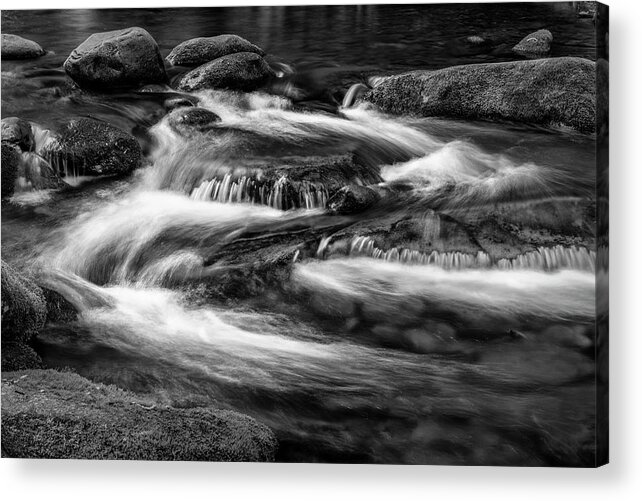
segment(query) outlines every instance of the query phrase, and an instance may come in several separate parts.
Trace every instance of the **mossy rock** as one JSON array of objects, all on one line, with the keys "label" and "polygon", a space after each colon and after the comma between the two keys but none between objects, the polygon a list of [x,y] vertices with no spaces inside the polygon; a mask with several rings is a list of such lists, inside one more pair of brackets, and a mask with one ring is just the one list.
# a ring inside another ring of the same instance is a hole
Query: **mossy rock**
[{"label": "mossy rock", "polygon": [[33,282],[16,271],[13,267],[2,261],[1,266],[1,294],[2,316],[1,322],[3,342],[21,342],[28,343],[40,330],[44,325],[47,313],[45,300],[42,290]]},{"label": "mossy rock", "polygon": [[1,145],[1,196],[3,200],[13,195],[15,188],[15,183],[18,176],[18,172],[20,163],[20,152],[18,148],[8,143],[3,142]]},{"label": "mossy rock", "polygon": [[274,461],[277,442],[271,430],[248,416],[231,411],[206,408],[180,409],[162,406],[115,387],[94,383],[74,373],[49,370],[34,370],[21,372],[2,373],[2,441],[4,457],[78,459],[211,461]]},{"label": "mossy rock", "polygon": [[38,354],[31,347],[24,343],[16,342],[3,342],[1,352],[1,372],[25,370],[30,369],[40,369],[44,367],[42,360]]},{"label": "mossy rock", "polygon": [[432,117],[437,116],[473,120],[498,120],[522,122],[550,126],[566,126],[582,132],[590,133],[595,131],[596,97],[596,72],[595,63],[589,60],[575,57],[556,58],[455,66],[432,71],[416,71],[381,79],[377,85],[363,96],[363,100],[374,104],[387,113]]},{"label": "mossy rock", "polygon": [[74,173],[78,175],[113,175],[126,174],[141,166],[142,160],[142,151],[140,145],[134,136],[108,123],[88,118],[81,118],[70,121],[64,126],[57,139],[48,145],[44,155],[61,175],[68,173]]}]

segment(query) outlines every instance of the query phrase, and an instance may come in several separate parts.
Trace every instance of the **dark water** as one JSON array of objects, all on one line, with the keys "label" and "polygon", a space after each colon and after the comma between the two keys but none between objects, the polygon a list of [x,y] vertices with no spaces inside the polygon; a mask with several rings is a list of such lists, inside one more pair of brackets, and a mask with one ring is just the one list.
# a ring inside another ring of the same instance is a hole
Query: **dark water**
[{"label": "dark water", "polygon": [[[279,460],[455,464],[588,465],[594,457],[594,395],[595,245],[588,232],[594,183],[594,137],[521,125],[387,117],[365,107],[339,108],[349,85],[384,72],[516,59],[509,49],[529,32],[546,26],[555,35],[554,56],[573,55],[594,59],[593,22],[577,18],[570,2],[554,4],[320,7],[2,12],[2,30],[35,39],[53,53],[33,62],[2,62],[2,116],[18,115],[54,132],[71,117],[91,115],[134,132],[146,146],[146,167],[126,179],[96,181],[67,192],[21,192],[2,208],[2,258],[22,268],[37,270],[44,282],[62,293],[82,311],[76,323],[50,326],[38,337],[38,349],[49,366],[70,366],[86,376],[156,397],[175,406],[215,405],[246,412],[272,427],[280,438]],[[236,32],[264,48],[271,64],[284,63],[292,67],[294,94],[279,86],[243,96],[227,91],[199,92],[200,105],[214,111],[233,132],[219,137],[200,133],[183,138],[170,129],[158,95],[135,92],[107,95],[68,91],[61,65],[68,53],[91,33],[135,25],[144,27],[155,37],[164,55],[186,38]],[[404,195],[358,216],[330,216],[324,210],[324,197],[310,198],[310,208],[279,210],[277,182],[263,201],[249,196],[241,176],[252,177],[247,149],[257,156],[353,153],[382,176],[384,189],[404,184]],[[532,233],[543,248],[504,241],[507,225]],[[481,238],[483,224],[499,220],[479,253],[467,232]],[[490,41],[475,49],[464,41],[473,34]]]}]

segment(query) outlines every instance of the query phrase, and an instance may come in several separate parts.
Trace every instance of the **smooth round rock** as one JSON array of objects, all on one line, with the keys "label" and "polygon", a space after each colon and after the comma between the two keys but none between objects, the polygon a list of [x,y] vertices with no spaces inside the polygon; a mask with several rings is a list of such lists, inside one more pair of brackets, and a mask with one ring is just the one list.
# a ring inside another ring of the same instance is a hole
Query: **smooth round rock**
[{"label": "smooth round rock", "polygon": [[12,60],[31,59],[43,56],[46,52],[39,44],[31,40],[26,39],[17,35],[9,34],[1,34],[1,58],[4,60]]},{"label": "smooth round rock", "polygon": [[96,89],[109,90],[116,88],[135,88],[148,84],[168,82],[159,48],[152,36],[144,29],[137,27],[93,34],[73,51],[64,63],[64,68],[68,75],[81,87]]},{"label": "smooth round rock", "polygon": [[257,89],[267,83],[274,73],[266,62],[260,55],[250,52],[241,52],[221,57],[194,69],[182,76],[178,81],[177,88],[184,91],[193,91],[203,89],[224,89],[250,91]]},{"label": "smooth round rock", "polygon": [[250,52],[255,53],[261,56],[265,54],[263,50],[242,37],[231,34],[226,34],[212,37],[200,37],[191,39],[183,42],[173,49],[166,59],[171,65],[197,66],[213,60],[230,54],[242,52]]}]

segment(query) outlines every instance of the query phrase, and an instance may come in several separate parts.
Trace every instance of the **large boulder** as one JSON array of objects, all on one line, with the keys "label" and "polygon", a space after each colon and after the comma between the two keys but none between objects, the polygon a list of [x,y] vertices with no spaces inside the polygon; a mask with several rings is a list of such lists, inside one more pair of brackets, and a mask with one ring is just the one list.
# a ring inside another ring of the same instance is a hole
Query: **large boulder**
[{"label": "large boulder", "polygon": [[231,34],[218,35],[220,36],[194,38],[183,42],[173,49],[166,59],[171,65],[197,66],[202,64],[227,55],[242,52],[248,52],[255,53],[261,56],[265,54],[263,50],[242,37]]},{"label": "large boulder", "polygon": [[513,47],[513,51],[528,56],[540,56],[548,54],[551,49],[551,44],[553,40],[553,36],[550,31],[543,29],[532,33],[523,38],[518,44]]},{"label": "large boulder", "polygon": [[142,159],[142,150],[136,138],[122,130],[108,123],[88,118],[71,120],[63,129],[55,140],[48,144],[43,154],[61,175],[75,174],[80,175],[106,175],[125,174],[130,172],[141,165]]},{"label": "large boulder", "polygon": [[151,83],[165,83],[167,78],[162,57],[157,44],[151,35],[144,29],[137,27],[93,34],[73,51],[64,63],[64,68],[68,75],[81,87],[104,90],[139,87]]},{"label": "large boulder", "polygon": [[4,199],[13,195],[15,188],[15,183],[17,179],[20,165],[21,157],[20,151],[17,147],[5,142],[2,142],[1,147],[1,198]]},{"label": "large boulder", "polygon": [[275,74],[267,63],[260,55],[253,52],[240,52],[221,57],[194,69],[182,76],[177,83],[177,88],[184,91],[193,91],[203,89],[225,89],[251,91],[263,86]]},{"label": "large boulder", "polygon": [[1,34],[1,58],[4,60],[15,60],[36,58],[44,55],[46,52],[39,44],[31,40],[26,39],[16,35],[10,34]]},{"label": "large boulder", "polygon": [[225,461],[274,461],[278,442],[271,430],[248,416],[231,411],[206,408],[183,409],[167,407],[114,387],[92,382],[74,373],[49,370],[32,370],[2,374],[2,448],[4,457],[28,458]]},{"label": "large boulder", "polygon": [[35,336],[44,325],[47,315],[46,302],[42,290],[34,283],[5,262],[1,260],[1,298],[2,316],[1,320],[2,334],[2,342],[20,342],[27,343]]},{"label": "large boulder", "polygon": [[456,66],[432,71],[416,71],[380,79],[374,88],[363,96],[363,100],[375,104],[387,113],[423,116],[438,116],[468,119],[521,121],[534,124],[567,126],[583,132],[593,132],[595,128],[596,96],[596,74],[595,63],[589,60],[575,57],[558,58]]},{"label": "large boulder", "polygon": [[1,124],[1,138],[2,142],[6,142],[17,146],[23,151],[32,151],[34,147],[34,134],[30,123],[17,117],[7,117],[2,119]]}]

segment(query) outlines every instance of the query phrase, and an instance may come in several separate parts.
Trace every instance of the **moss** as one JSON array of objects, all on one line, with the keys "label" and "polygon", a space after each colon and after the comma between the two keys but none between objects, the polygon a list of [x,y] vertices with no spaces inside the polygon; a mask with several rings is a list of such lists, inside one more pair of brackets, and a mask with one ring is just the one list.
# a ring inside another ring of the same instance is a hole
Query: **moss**
[{"label": "moss", "polygon": [[274,461],[277,443],[271,431],[248,416],[229,411],[206,408],[180,409],[157,406],[152,402],[112,386],[93,383],[77,374],[50,370],[36,370],[3,374],[2,387],[2,434],[3,456],[30,458],[119,459],[138,460],[264,461]]},{"label": "moss", "polygon": [[138,142],[133,136],[118,128],[108,123],[86,118],[69,121],[60,133],[60,138],[49,146],[45,154],[58,172],[73,171],[77,174],[92,175],[102,175],[125,174],[139,167],[142,162],[142,151]]},{"label": "moss", "polygon": [[43,368],[43,362],[37,353],[29,346],[23,343],[11,342],[3,342],[1,349],[1,370],[4,372],[31,369],[38,369]]},{"label": "moss", "polygon": [[3,142],[1,146],[1,177],[0,181],[1,185],[1,195],[2,199],[9,197],[13,195],[20,161],[20,152],[13,146]]},{"label": "moss", "polygon": [[56,291],[43,287],[42,289],[47,307],[47,322],[71,322],[77,318],[78,312],[73,304]]},{"label": "moss", "polygon": [[588,133],[595,131],[596,96],[595,77],[595,63],[581,58],[563,57],[538,60],[456,66],[433,71],[418,71],[386,78],[373,89],[364,95],[363,99],[376,105],[387,113],[450,117],[465,119],[505,120],[545,125],[564,125]]},{"label": "moss", "polygon": [[46,317],[46,303],[42,290],[30,280],[20,274],[2,260],[1,267],[1,292],[2,318],[1,322],[2,330],[2,341],[28,343],[31,339],[44,325]]}]

